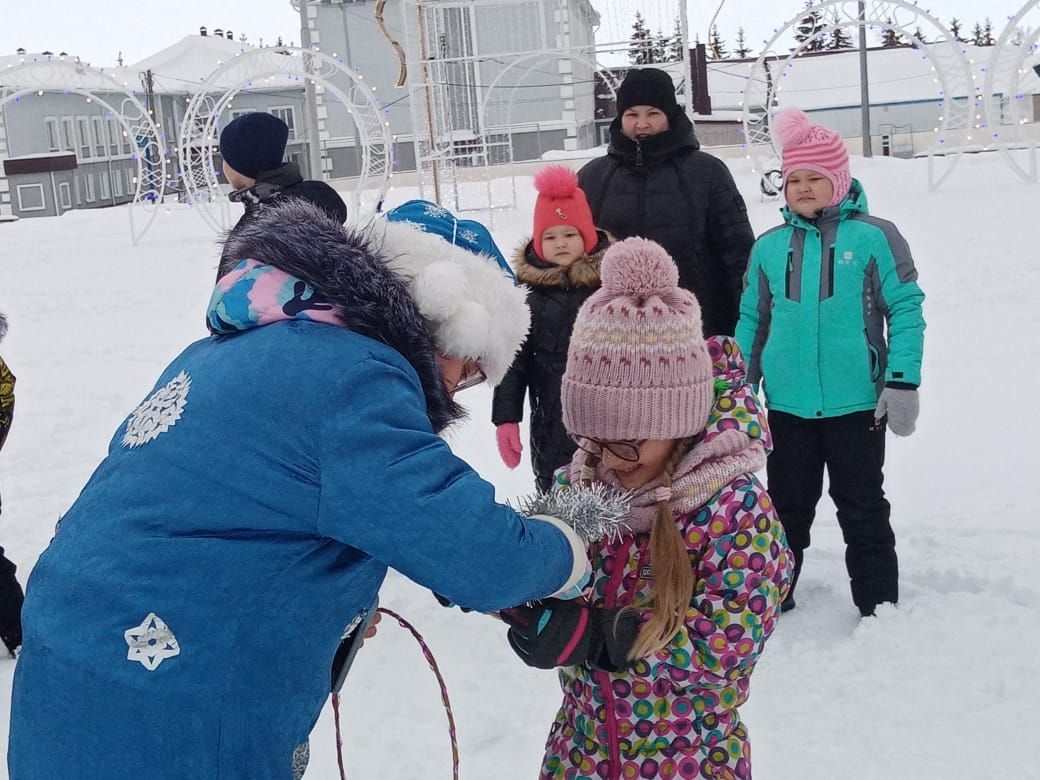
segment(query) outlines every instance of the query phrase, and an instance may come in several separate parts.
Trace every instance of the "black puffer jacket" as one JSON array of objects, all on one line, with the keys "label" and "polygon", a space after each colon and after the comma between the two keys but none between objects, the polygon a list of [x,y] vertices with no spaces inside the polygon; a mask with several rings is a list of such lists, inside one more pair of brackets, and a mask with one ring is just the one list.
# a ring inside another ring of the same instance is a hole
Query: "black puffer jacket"
[{"label": "black puffer jacket", "polygon": [[[242,202],[246,210],[229,233],[229,236],[254,220],[261,208],[280,199],[293,198],[305,200],[321,208],[333,219],[342,224],[346,222],[348,215],[346,204],[335,190],[323,181],[303,179],[296,163],[287,163],[276,169],[260,172],[253,186],[232,192],[228,198],[234,202]],[[232,257],[225,242],[217,275],[218,279],[245,258]]]},{"label": "black puffer jacket", "polygon": [[637,236],[655,240],[669,252],[679,268],[681,286],[695,293],[701,306],[705,335],[732,335],[737,322],[744,275],[754,237],[744,202],[724,162],[700,150],[689,119],[681,112],[671,119],[671,129],[637,143],[622,133],[619,118],[611,125],[611,140],[607,155],[588,162],[579,173],[579,182],[588,199],[595,224],[620,239]]},{"label": "black puffer jacket", "polygon": [[545,262],[537,256],[530,241],[518,248],[513,261],[518,280],[529,287],[528,303],[531,310],[531,330],[510,369],[495,391],[492,409],[492,422],[496,425],[508,422],[519,422],[523,416],[525,395],[529,395],[531,411],[531,458],[539,491],[550,489],[554,470],[569,463],[576,447],[567,435],[562,422],[561,388],[571,333],[579,308],[600,285],[599,267],[602,257],[612,240],[605,232],[597,231],[600,239],[594,251],[565,268]]}]

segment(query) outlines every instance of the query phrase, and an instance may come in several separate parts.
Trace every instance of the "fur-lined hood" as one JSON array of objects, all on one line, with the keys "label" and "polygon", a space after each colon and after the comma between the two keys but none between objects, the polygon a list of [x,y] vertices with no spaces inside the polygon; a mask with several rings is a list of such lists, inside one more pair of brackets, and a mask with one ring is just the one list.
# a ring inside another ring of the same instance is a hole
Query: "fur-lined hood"
[{"label": "fur-lined hood", "polygon": [[529,329],[530,314],[526,301],[526,294],[496,258],[452,244],[417,224],[380,218],[374,221],[366,232],[372,244],[379,248],[390,268],[408,281],[411,294],[429,324],[435,343],[445,354],[478,360],[491,384],[498,384],[506,374]]},{"label": "fur-lined hood", "polygon": [[580,287],[595,288],[600,285],[600,266],[602,258],[606,251],[617,240],[605,231],[597,230],[598,242],[592,252],[581,257],[569,267],[562,267],[547,262],[538,257],[534,250],[532,238],[526,240],[518,245],[513,255],[512,264],[519,282],[534,288],[557,288],[566,289]]},{"label": "fur-lined hood", "polygon": [[386,344],[401,354],[418,374],[427,403],[427,414],[434,430],[439,432],[463,415],[463,411],[447,393],[436,357],[436,348],[427,323],[409,292],[408,283],[390,269],[378,246],[369,242],[361,233],[346,228],[332,220],[324,210],[302,199],[287,199],[271,204],[258,212],[255,219],[235,229],[226,239],[224,254],[237,260],[251,259],[277,268],[309,284],[332,305],[337,315],[350,330]]}]

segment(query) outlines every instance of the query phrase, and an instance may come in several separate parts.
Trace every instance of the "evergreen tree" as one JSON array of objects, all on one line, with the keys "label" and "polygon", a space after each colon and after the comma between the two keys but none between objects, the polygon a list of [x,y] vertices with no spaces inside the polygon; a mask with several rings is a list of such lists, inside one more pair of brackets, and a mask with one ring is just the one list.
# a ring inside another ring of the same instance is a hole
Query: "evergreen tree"
[{"label": "evergreen tree", "polygon": [[894,21],[890,18],[886,18],[885,21],[886,26],[883,30],[881,36],[881,46],[884,48],[893,48],[907,46],[908,42],[906,41],[898,30],[894,28]]},{"label": "evergreen tree", "polygon": [[740,26],[737,33],[735,55],[739,58],[747,58],[751,53],[751,51],[747,44],[746,35],[744,28]]},{"label": "evergreen tree", "polygon": [[990,17],[985,17],[982,32],[983,46],[994,46],[996,42],[993,33],[993,25]]},{"label": "evergreen tree", "polygon": [[828,43],[826,48],[830,50],[841,50],[854,48],[852,38],[842,27],[838,27],[830,34]]},{"label": "evergreen tree", "polygon": [[645,65],[653,63],[653,39],[641,12],[636,11],[629,48],[629,58],[631,63],[635,65]]},{"label": "evergreen tree", "polygon": [[950,26],[950,31],[953,36],[955,41],[960,42],[965,42],[961,34],[962,26],[962,22],[955,17],[951,19]]},{"label": "evergreen tree", "polygon": [[658,63],[664,63],[672,61],[670,57],[670,45],[669,38],[659,29],[655,38],[652,49],[653,62]]},{"label": "evergreen tree", "polygon": [[800,20],[796,26],[795,39],[798,44],[805,44],[804,51],[809,52],[820,51],[824,49],[824,43],[819,37],[819,31],[825,26],[823,21],[822,14],[818,9],[813,9],[811,0],[806,0],[806,13]]},{"label": "evergreen tree", "polygon": [[929,42],[925,34],[919,26],[916,26],[914,33],[914,38],[921,43],[927,43]]},{"label": "evergreen tree", "polygon": [[673,32],[669,42],[669,57],[670,61],[684,61],[689,55],[683,51],[683,39],[680,19],[677,16],[674,21]]},{"label": "evergreen tree", "polygon": [[708,48],[711,52],[712,59],[721,60],[728,57],[728,51],[724,42],[720,37],[717,26],[713,25],[711,30],[709,44]]},{"label": "evergreen tree", "polygon": [[972,37],[970,42],[977,46],[984,46],[984,35],[982,27],[977,21],[972,30]]}]

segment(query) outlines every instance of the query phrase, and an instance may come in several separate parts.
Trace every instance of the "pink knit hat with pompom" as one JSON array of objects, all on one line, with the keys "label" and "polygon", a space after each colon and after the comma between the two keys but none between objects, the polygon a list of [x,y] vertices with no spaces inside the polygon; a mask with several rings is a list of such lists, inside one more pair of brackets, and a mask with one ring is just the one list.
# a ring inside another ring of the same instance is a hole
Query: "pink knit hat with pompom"
[{"label": "pink knit hat with pompom", "polygon": [[851,181],[848,153],[842,138],[838,133],[822,126],[812,124],[808,116],[801,109],[791,108],[779,113],[773,118],[772,133],[781,146],[782,173],[785,183],[789,175],[796,170],[810,170],[820,173],[832,183],[834,192],[830,206],[837,206],[849,192]]},{"label": "pink knit hat with pompom", "polygon": [[680,439],[703,432],[714,400],[713,365],[703,336],[700,306],[693,294],[678,287],[679,276],[676,265],[664,249],[653,241],[635,237],[614,244],[604,255],[601,267],[602,286],[581,307],[572,333],[562,388],[563,423],[569,433],[609,441],[644,439]]}]

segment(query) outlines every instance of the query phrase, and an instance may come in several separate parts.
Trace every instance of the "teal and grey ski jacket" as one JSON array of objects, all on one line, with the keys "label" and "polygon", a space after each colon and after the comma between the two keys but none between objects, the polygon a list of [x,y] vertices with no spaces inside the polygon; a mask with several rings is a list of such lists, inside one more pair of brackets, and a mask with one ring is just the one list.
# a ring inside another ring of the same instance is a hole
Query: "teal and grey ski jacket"
[{"label": "teal and grey ski jacket", "polygon": [[806,418],[832,417],[875,408],[879,392],[887,382],[907,388],[919,386],[925,324],[922,313],[923,293],[917,283],[918,275],[906,241],[892,223],[869,215],[863,187],[854,179],[849,194],[838,206],[825,209],[816,220],[808,220],[783,207],[784,224],[765,233],[755,242],[745,277],[736,340],[749,359],[749,381],[763,383],[769,408]]}]

